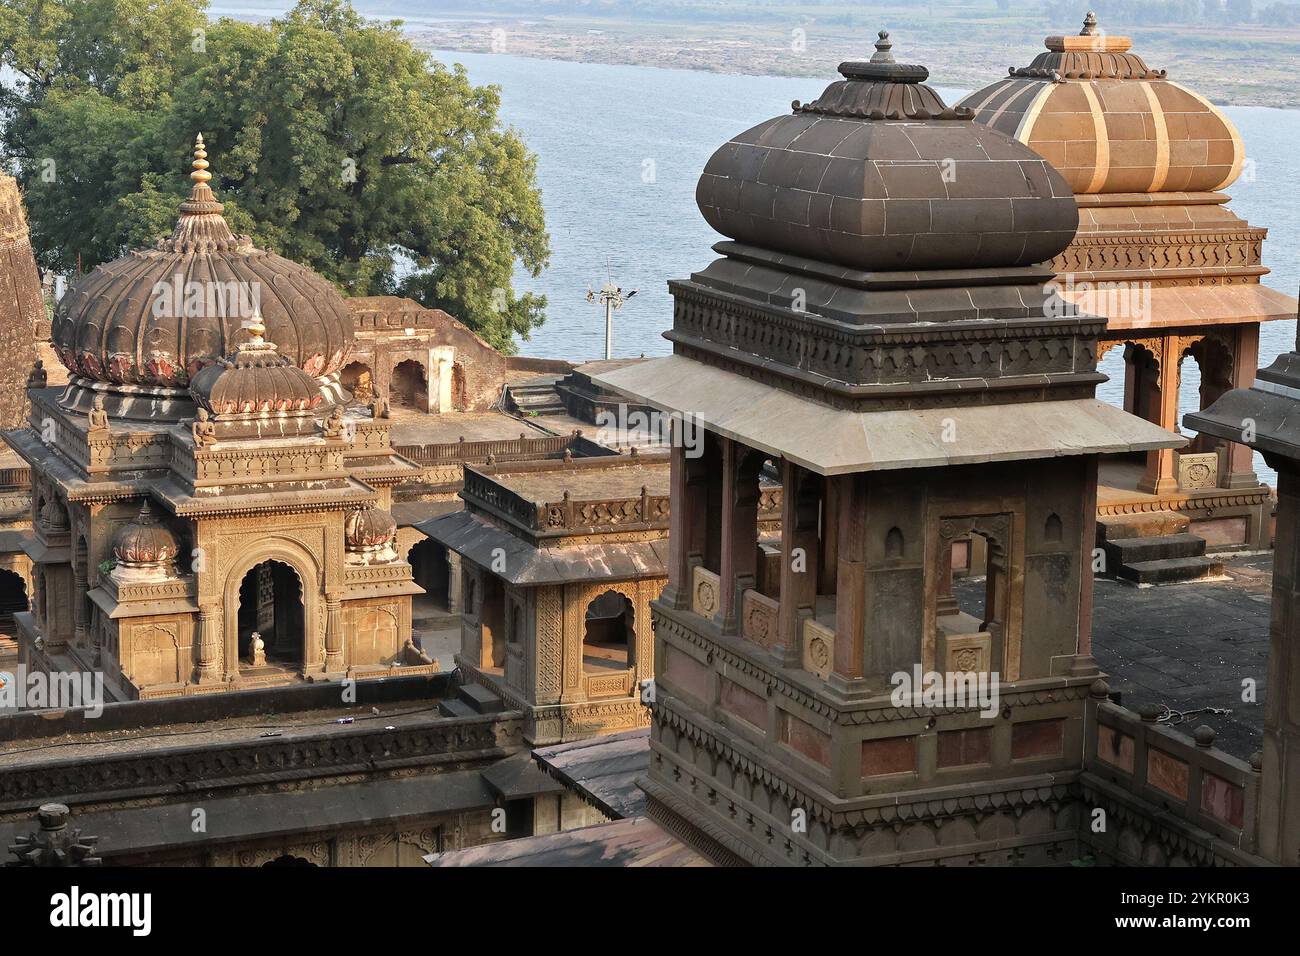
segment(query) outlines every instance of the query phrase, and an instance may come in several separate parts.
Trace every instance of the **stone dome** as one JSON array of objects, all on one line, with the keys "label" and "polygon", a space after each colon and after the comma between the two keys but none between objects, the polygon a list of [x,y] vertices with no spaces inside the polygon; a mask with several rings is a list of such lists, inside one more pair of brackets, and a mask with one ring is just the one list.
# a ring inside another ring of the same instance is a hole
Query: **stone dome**
[{"label": "stone dome", "polygon": [[93,382],[142,387],[184,387],[200,369],[229,353],[251,304],[258,305],[273,338],[291,361],[311,376],[325,376],[340,369],[353,340],[353,323],[343,299],[329,281],[309,269],[273,253],[255,248],[249,237],[233,235],[207,182],[211,179],[201,134],[196,144],[191,197],[179,206],[179,220],[171,237],[98,267],[72,286],[59,303],[52,325],[52,343],[63,364],[77,377]]},{"label": "stone dome", "polygon": [[383,550],[394,541],[397,531],[397,523],[392,514],[372,504],[367,504],[348,513],[345,518],[344,528],[346,549],[351,552],[369,553]]},{"label": "stone dome", "polygon": [[142,506],[137,518],[117,530],[112,543],[113,553],[118,564],[131,568],[152,568],[167,565],[175,560],[179,552],[179,546],[175,534],[154,516],[151,506],[147,500]]},{"label": "stone dome", "polygon": [[1010,68],[1008,77],[968,96],[958,105],[974,110],[977,122],[1015,137],[1051,162],[1065,177],[1076,194],[1219,191],[1225,188],[1239,176],[1246,153],[1239,133],[1223,113],[1197,93],[1169,80],[1164,70],[1151,70],[1132,49],[1130,37],[1101,35],[1094,14],[1089,14],[1079,35],[1046,37],[1046,52],[1040,53],[1027,68]]},{"label": "stone dome", "polygon": [[196,405],[217,416],[312,410],[324,403],[320,383],[294,365],[290,359],[278,351],[278,347],[264,338],[265,330],[259,314],[247,325],[251,337],[228,355],[199,370],[190,383],[190,393]]},{"label": "stone dome", "polygon": [[810,104],[793,103],[793,114],[773,118],[735,137],[712,155],[697,186],[696,201],[707,223],[725,236],[742,243],[863,270],[897,270],[1019,267],[1047,261],[1068,246],[1078,226],[1078,211],[1067,182],[1044,159],[1003,132],[974,122],[971,110],[946,106],[938,93],[925,84],[927,68],[895,62],[887,32],[881,31],[872,60],[840,64],[841,77]]}]

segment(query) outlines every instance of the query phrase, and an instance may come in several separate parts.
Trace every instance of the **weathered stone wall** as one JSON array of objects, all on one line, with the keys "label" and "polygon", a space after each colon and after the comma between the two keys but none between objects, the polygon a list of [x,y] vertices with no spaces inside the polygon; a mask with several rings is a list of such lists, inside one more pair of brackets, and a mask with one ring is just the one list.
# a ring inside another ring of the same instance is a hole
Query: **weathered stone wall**
[{"label": "weathered stone wall", "polygon": [[45,317],[39,277],[30,243],[27,224],[17,183],[10,177],[0,174],[0,428],[18,428],[26,418],[25,383],[35,357],[34,336],[38,323]]}]

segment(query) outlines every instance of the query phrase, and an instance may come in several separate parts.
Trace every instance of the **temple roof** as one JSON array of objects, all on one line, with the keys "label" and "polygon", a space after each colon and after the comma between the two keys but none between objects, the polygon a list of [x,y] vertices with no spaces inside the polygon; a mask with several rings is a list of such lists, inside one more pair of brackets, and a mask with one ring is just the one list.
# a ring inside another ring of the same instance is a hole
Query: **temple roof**
[{"label": "temple roof", "polygon": [[[1183,447],[1186,439],[1093,398],[1025,402],[1009,407],[990,404],[866,411],[831,408],[743,376],[676,355],[632,365],[594,378],[596,382],[663,410],[693,417],[705,429],[825,475],[1134,451]],[[948,420],[957,423],[952,441],[943,441]]]},{"label": "temple roof", "polygon": [[725,236],[752,246],[864,270],[918,270],[1017,267],[1049,260],[1068,245],[1077,227],[1077,208],[1068,185],[1050,164],[1002,131],[972,122],[971,110],[946,107],[938,93],[923,83],[929,73],[924,67],[896,63],[886,31],[882,31],[871,61],[841,63],[841,79],[831,83],[819,98],[735,136],[712,155],[697,186],[697,203],[706,221]]},{"label": "temple roof", "polygon": [[1053,163],[1077,194],[1220,191],[1240,175],[1245,149],[1237,130],[1221,111],[1200,95],[1168,79],[1165,70],[1151,70],[1132,49],[1130,37],[1102,35],[1091,12],[1079,36],[1047,37],[1046,48],[1028,67],[1010,68],[1008,77],[965,97],[958,105],[974,111],[976,122],[1014,137]]},{"label": "temple roof", "polygon": [[102,264],[74,284],[59,303],[52,327],[52,342],[64,366],[81,379],[130,386],[183,387],[200,369],[227,354],[237,344],[251,304],[259,307],[272,338],[291,362],[315,378],[339,370],[353,339],[353,322],[343,299],[328,280],[309,269],[273,253],[255,248],[250,237],[233,235],[210,188],[207,155],[201,135],[196,140],[190,197],[180,205],[178,222],[172,235],[151,248],[135,250],[115,261]]}]

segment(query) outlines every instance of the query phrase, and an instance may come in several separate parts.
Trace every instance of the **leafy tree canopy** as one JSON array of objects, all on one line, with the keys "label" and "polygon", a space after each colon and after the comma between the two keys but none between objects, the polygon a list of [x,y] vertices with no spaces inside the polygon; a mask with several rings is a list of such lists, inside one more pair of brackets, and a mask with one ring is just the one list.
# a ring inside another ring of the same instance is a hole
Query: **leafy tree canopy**
[{"label": "leafy tree canopy", "polygon": [[463,69],[433,62],[402,35],[399,22],[364,21],[345,0],[303,0],[285,16],[262,25],[206,18],[206,0],[0,0],[0,63],[12,72],[0,78],[0,156],[14,166],[27,195],[35,249],[43,266],[65,272],[83,271],[171,232],[177,204],[189,190],[186,175],[195,132],[204,133],[217,191],[233,228],[333,279],[348,295],[402,294],[454,314],[496,347],[513,352],[513,335],[525,337],[544,320],[545,297],[514,293],[511,280],[517,264],[536,277],[550,256],[534,159],[515,132],[500,126],[498,89],[471,85]]}]

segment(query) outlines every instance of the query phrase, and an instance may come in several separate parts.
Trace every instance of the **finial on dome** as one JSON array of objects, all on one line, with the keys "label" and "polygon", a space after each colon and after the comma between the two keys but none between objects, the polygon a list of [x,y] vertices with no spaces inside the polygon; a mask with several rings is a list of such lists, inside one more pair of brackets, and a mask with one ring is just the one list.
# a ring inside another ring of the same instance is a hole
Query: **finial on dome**
[{"label": "finial on dome", "polygon": [[251,316],[243,323],[243,327],[250,333],[250,340],[238,346],[241,351],[275,351],[275,346],[265,340],[266,329],[264,321],[260,311],[260,306],[255,300]]},{"label": "finial on dome", "polygon": [[1094,36],[1098,35],[1098,23],[1096,15],[1094,11],[1087,11],[1079,36]]},{"label": "finial on dome", "polygon": [[889,32],[883,29],[878,32],[878,39],[874,45],[877,52],[872,57],[870,62],[875,63],[894,63],[895,59],[892,53],[892,43],[889,39]]},{"label": "finial on dome", "polygon": [[208,154],[205,149],[203,135],[200,131],[196,137],[194,152],[193,168],[189,177],[198,184],[206,184],[212,179],[211,175],[208,171],[209,165],[206,158]]}]

